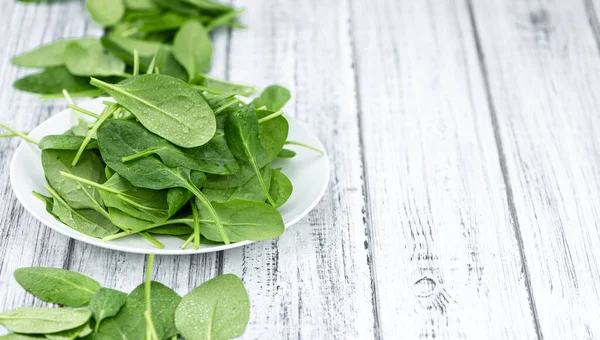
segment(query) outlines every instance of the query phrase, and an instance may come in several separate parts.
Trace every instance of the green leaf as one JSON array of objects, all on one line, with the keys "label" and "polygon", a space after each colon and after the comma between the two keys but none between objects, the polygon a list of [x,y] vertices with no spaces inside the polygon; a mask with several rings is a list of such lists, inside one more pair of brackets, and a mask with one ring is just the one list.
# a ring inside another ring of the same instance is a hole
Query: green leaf
[{"label": "green leaf", "polygon": [[96,281],[88,277],[81,274],[62,269],[54,268],[31,267],[17,269],[14,273],[16,281],[26,290],[33,295],[44,301],[72,307],[79,307],[88,305],[94,295],[100,288],[100,284]]},{"label": "green leaf", "polygon": [[223,14],[221,13],[229,12],[234,10],[234,8],[225,4],[219,2],[208,0],[183,0],[183,2],[193,6],[199,9],[204,13],[210,13],[214,15]]},{"label": "green leaf", "polygon": [[154,4],[152,0],[125,0],[125,4],[128,9],[143,11],[149,11],[153,10],[157,8],[155,4]]},{"label": "green leaf", "polygon": [[77,152],[69,150],[61,150],[47,149],[42,151],[42,165],[46,179],[51,186],[66,201],[68,205],[74,209],[86,209],[103,210],[103,203],[100,195],[95,188],[86,186],[81,183],[65,177],[60,174],[61,171],[90,180],[91,181],[101,183],[105,181],[104,169],[104,165],[99,157],[93,151],[84,151],[77,165],[71,167],[71,163]]},{"label": "green leaf", "polygon": [[241,336],[245,331],[250,315],[250,301],[246,290],[242,282],[235,274],[225,274],[208,281],[195,289],[182,299],[175,313],[175,323],[182,336],[188,340],[199,340],[210,339],[214,340],[229,339]]},{"label": "green leaf", "polygon": [[296,152],[288,149],[283,149],[278,153],[277,157],[280,158],[292,158],[296,156]]},{"label": "green leaf", "polygon": [[193,78],[200,73],[208,71],[211,67],[213,47],[208,33],[202,24],[196,20],[189,20],[181,27],[175,36],[173,43],[173,53],[175,57],[188,72],[189,79]]},{"label": "green leaf", "polygon": [[[85,137],[81,136],[69,135],[48,135],[40,139],[38,147],[42,150],[52,149],[59,150],[75,150],[75,151],[79,149]],[[86,147],[86,150],[94,149],[98,149],[98,145],[96,140],[92,140]]]},{"label": "green leaf", "polygon": [[32,190],[32,194],[36,197],[44,202],[45,204],[46,211],[50,214],[56,219],[60,221],[59,217],[54,214],[53,211],[54,201],[52,197],[48,197],[37,192],[33,191]]},{"label": "green leaf", "polygon": [[123,75],[125,68],[125,62],[109,53],[106,53],[100,41],[92,39],[93,43],[89,43],[83,44],[77,41],[69,43],[66,47],[64,53],[64,58],[66,66],[70,73],[77,76],[118,76]]},{"label": "green leaf", "polygon": [[[261,145],[265,151],[266,159],[260,161],[267,163],[275,159],[283,148],[288,137],[289,125],[285,117],[279,116],[275,118],[259,124],[259,136],[261,143]],[[261,111],[257,111],[257,118],[262,118],[272,113],[269,111]]]},{"label": "green leaf", "polygon": [[127,300],[127,294],[116,290],[105,288],[101,288],[93,297],[89,305],[89,307],[96,321],[96,330],[98,330],[103,320],[107,318],[115,316],[125,304]]},{"label": "green leaf", "polygon": [[163,44],[156,42],[118,36],[114,34],[108,34],[101,38],[102,45],[111,53],[131,66],[134,64],[134,50],[137,50],[139,54],[140,71],[146,72],[154,56]]},{"label": "green leaf", "polygon": [[259,97],[255,98],[252,103],[255,108],[257,108],[265,106],[268,111],[276,112],[282,109],[284,105],[288,102],[291,97],[289,90],[281,86],[277,85],[271,85],[264,90]]},{"label": "green leaf", "polygon": [[[281,216],[277,210],[270,205],[262,202],[248,201],[236,199],[223,203],[219,203],[213,202],[212,205],[216,212],[229,238],[233,242],[237,242],[247,240],[264,240],[276,238],[282,234],[284,230],[284,224]],[[215,241],[222,241],[221,235],[216,228],[212,218],[204,206],[198,205],[201,223],[200,231],[207,239]]]},{"label": "green leaf", "polygon": [[60,66],[64,65],[64,53],[65,49],[69,43],[76,42],[86,45],[90,42],[98,40],[94,38],[80,38],[76,39],[64,39],[55,41],[51,43],[40,46],[32,50],[12,58],[11,61],[13,65],[24,67],[37,68],[43,68]]},{"label": "green leaf", "polygon": [[187,75],[186,71],[180,63],[176,59],[168,46],[161,46],[158,50],[156,54],[155,64],[155,68],[159,72],[156,72],[164,75],[169,75],[178,79],[187,80]]},{"label": "green leaf", "polygon": [[55,333],[50,333],[45,335],[47,339],[56,340],[70,340],[85,336],[91,332],[91,329],[88,322],[81,326],[72,329],[59,332]]},{"label": "green leaf", "polygon": [[216,121],[212,111],[202,96],[183,81],[169,76],[152,74],[133,77],[117,85],[109,84],[93,78],[91,83],[109,93],[121,105],[135,115],[142,125],[152,132],[179,146],[190,148],[200,146],[208,142],[216,132]]},{"label": "green leaf", "polygon": [[21,334],[20,334],[13,333],[2,336],[0,336],[0,340],[30,340],[41,339],[38,337],[30,336]]},{"label": "green leaf", "polygon": [[288,200],[291,195],[293,191],[293,185],[289,178],[283,174],[280,170],[274,169],[272,172],[270,189],[269,190],[271,196],[275,202],[277,207],[281,206]]},{"label": "green leaf", "polygon": [[49,68],[39,73],[29,75],[15,81],[13,85],[16,89],[28,92],[48,95],[51,94],[61,94],[62,90],[65,89],[70,93],[75,93],[93,90],[95,90],[95,88],[89,84],[89,78],[71,75],[65,67],[57,67]]},{"label": "green leaf", "polygon": [[122,0],[86,0],[85,6],[88,13],[94,22],[99,25],[105,27],[112,26],[118,23],[125,13],[125,6]]},{"label": "green leaf", "polygon": [[[213,202],[224,203],[234,199],[238,199],[261,202],[265,202],[266,196],[263,191],[257,176],[255,175],[246,183],[238,187],[223,189],[213,189],[207,188],[203,189],[203,192],[210,201]],[[267,165],[261,169],[261,175],[268,190],[272,181],[272,174],[270,165]]]},{"label": "green leaf", "polygon": [[91,316],[91,312],[87,310],[64,308],[20,308],[5,312],[0,314],[0,323],[13,332],[28,334],[39,334],[54,333],[75,328],[85,324]]}]

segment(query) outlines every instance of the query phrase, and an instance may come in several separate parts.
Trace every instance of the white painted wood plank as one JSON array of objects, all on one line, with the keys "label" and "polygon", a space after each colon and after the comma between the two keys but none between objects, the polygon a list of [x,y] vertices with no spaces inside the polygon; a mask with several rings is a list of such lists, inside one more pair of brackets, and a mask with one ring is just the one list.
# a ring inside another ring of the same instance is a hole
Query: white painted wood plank
[{"label": "white painted wood plank", "polygon": [[600,232],[598,227],[600,219],[599,137],[600,119],[598,112],[600,105],[600,55],[585,12],[583,1],[474,1],[473,5],[500,134],[524,246],[541,333],[544,339],[600,339]]},{"label": "white painted wood plank", "polygon": [[381,334],[384,338],[489,339],[536,339],[534,319],[529,304],[525,278],[509,210],[492,126],[467,8],[465,1],[383,1],[353,0],[352,19],[358,77],[360,110],[371,233],[371,240]]},{"label": "white painted wood plank", "polygon": [[292,1],[255,0],[234,2],[249,9],[242,18],[248,30],[232,32],[229,79],[262,87],[274,83],[279,83],[291,89],[293,97],[285,110],[313,128],[325,146],[331,158],[332,170],[329,188],[323,200],[308,217],[286,231],[278,240],[263,242],[224,253],[223,272],[233,272],[241,275],[248,289],[252,304],[251,320],[244,338],[251,339],[374,339],[375,325],[368,254],[365,248],[364,201],[362,193],[362,171],[348,23],[349,8],[345,1]]},{"label": "white painted wood plank", "polygon": [[[12,56],[56,39],[63,37],[76,37],[85,34],[95,35],[100,33],[99,29],[88,25],[82,3],[77,2],[37,5],[25,4],[9,0],[1,0],[0,5],[0,30],[3,34],[0,38],[0,104],[0,120],[20,130],[32,129],[40,122],[62,109],[63,103],[51,101],[40,101],[33,95],[22,93],[12,88],[12,83],[21,76],[36,71],[22,69],[12,66],[9,61]],[[14,269],[29,266],[40,266],[63,267],[67,258],[69,239],[42,225],[21,207],[12,192],[9,181],[9,164],[14,150],[20,141],[13,139],[1,139],[0,144],[0,193],[2,204],[0,208],[0,311],[17,307],[42,304],[17,285],[12,276]]]}]

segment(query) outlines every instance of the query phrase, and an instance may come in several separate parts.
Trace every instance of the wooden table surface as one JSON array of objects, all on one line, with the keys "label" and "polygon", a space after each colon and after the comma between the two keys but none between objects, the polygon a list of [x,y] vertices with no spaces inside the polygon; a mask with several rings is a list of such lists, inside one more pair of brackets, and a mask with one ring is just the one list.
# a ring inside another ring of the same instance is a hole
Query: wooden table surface
[{"label": "wooden table surface", "polygon": [[[278,239],[228,251],[203,255],[158,257],[154,278],[183,293],[221,273],[237,273],[245,283],[252,301],[251,318],[244,339],[600,339],[600,21],[600,0],[235,0],[234,5],[248,8],[242,19],[249,29],[217,32],[213,75],[262,87],[275,82],[290,88],[294,96],[286,111],[313,127],[329,153],[332,167],[329,190],[314,211]],[[61,267],[88,274],[107,286],[128,291],[142,281],[145,257],[98,248],[67,238],[40,224],[17,203],[9,184],[9,163],[18,140],[1,139],[0,148],[0,310],[41,304],[17,285],[11,275],[16,268],[27,266]],[[9,57],[60,37],[99,36],[102,30],[89,20],[80,1],[35,6],[0,0],[0,121],[26,131],[65,107],[64,101],[44,101],[12,89],[11,82],[31,71],[10,66]]]}]

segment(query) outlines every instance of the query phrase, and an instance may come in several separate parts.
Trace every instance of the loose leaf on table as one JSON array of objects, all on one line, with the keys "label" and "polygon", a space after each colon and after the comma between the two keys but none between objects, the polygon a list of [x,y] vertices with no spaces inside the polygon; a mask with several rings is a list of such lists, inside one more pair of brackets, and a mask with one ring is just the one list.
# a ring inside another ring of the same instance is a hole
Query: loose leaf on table
[{"label": "loose leaf on table", "polygon": [[120,230],[110,222],[110,216],[106,217],[94,210],[88,209],[82,209],[76,210],[69,206],[50,186],[46,185],[46,188],[51,195],[54,201],[53,210],[53,214],[58,216],[59,220],[70,227],[86,235],[97,238],[103,238],[117,233]]},{"label": "loose leaf on table", "polygon": [[138,148],[136,141],[131,139],[131,136],[137,134],[130,132],[140,125],[136,123],[120,120],[108,120],[98,131],[98,140],[102,156],[107,165],[136,186],[155,190],[175,188],[184,188],[192,192],[205,205],[216,224],[225,243],[230,242],[222,227],[216,213],[205,196],[199,189],[199,179],[203,182],[207,178],[202,174],[186,168],[169,168],[156,157],[144,157],[126,162],[122,162],[122,158],[145,150]]},{"label": "loose leaf on table", "polygon": [[115,316],[125,304],[127,300],[127,294],[116,290],[105,288],[101,288],[93,297],[89,305],[89,307],[96,321],[96,330],[98,330],[103,320],[107,318]]},{"label": "loose leaf on table", "polygon": [[[211,203],[216,212],[229,238],[233,242],[237,242],[247,240],[264,240],[276,238],[282,234],[284,230],[284,224],[281,216],[277,210],[268,204],[260,202],[240,200],[236,199],[225,203]],[[221,236],[216,228],[211,216],[203,205],[197,204],[199,211],[201,224],[200,231],[207,239],[215,241],[222,241]]]},{"label": "loose leaf on table", "polygon": [[47,149],[42,151],[42,165],[46,179],[52,187],[68,204],[72,209],[93,209],[103,214],[103,203],[101,197],[96,188],[90,187],[71,179],[62,176],[60,172],[65,172],[94,182],[101,183],[105,181],[104,169],[104,165],[99,157],[93,151],[87,151],[83,152],[77,165],[71,167],[71,163],[77,152],[69,150],[61,150]]},{"label": "loose leaf on table", "polygon": [[60,66],[64,65],[64,51],[68,44],[72,42],[78,42],[84,44],[85,43],[98,40],[94,38],[79,38],[77,39],[64,39],[55,41],[45,45],[40,46],[35,49],[14,57],[11,60],[12,64],[17,66],[35,68],[43,68]]},{"label": "loose leaf on table", "polygon": [[291,97],[289,90],[281,86],[277,85],[271,85],[264,90],[259,97],[255,98],[252,103],[255,108],[259,108],[265,106],[268,111],[276,112],[282,109],[284,105],[288,102]]},{"label": "loose leaf on table", "polygon": [[189,20],[181,27],[175,36],[173,43],[173,53],[175,57],[187,71],[190,79],[194,78],[199,73],[209,71],[211,65],[213,48],[212,43],[208,34],[202,23],[196,20]]},{"label": "loose leaf on table", "polygon": [[[137,340],[144,339],[146,332],[146,322],[144,318],[145,305],[144,284],[141,284],[133,290],[128,297],[125,305],[115,317],[107,319],[102,323],[97,333],[93,334],[92,339],[98,340],[102,339],[111,340],[117,339],[132,340]],[[151,291],[152,320],[155,328],[160,339],[168,339],[174,336],[178,333],[175,327],[173,318],[175,310],[181,299],[173,290],[157,282],[151,282]]]},{"label": "loose leaf on table", "polygon": [[78,273],[62,269],[56,268],[30,267],[17,269],[14,273],[16,281],[27,291],[33,295],[44,301],[72,307],[79,307],[88,305],[92,298],[100,288],[100,284],[96,281],[88,277]]},{"label": "loose leaf on table", "polygon": [[296,152],[288,149],[283,149],[278,153],[277,157],[280,158],[292,158],[296,156]]},{"label": "loose leaf on table", "polygon": [[[50,149],[61,150],[78,150],[82,143],[85,137],[81,136],[69,135],[49,135],[42,138],[39,142],[38,147],[42,150]],[[97,149],[98,145],[96,140],[92,140],[86,145],[86,150]]]},{"label": "loose leaf on table", "polygon": [[65,47],[64,58],[66,67],[71,74],[79,76],[122,76],[125,70],[125,62],[109,53],[105,52],[104,48],[99,40],[93,40],[84,44],[80,42],[76,41],[70,43]]},{"label": "loose leaf on table", "polygon": [[42,334],[59,332],[75,328],[87,323],[91,316],[90,310],[65,308],[18,308],[0,314],[0,323],[13,332],[28,334]]},{"label": "loose leaf on table", "polygon": [[293,187],[292,183],[287,176],[285,176],[279,169],[273,169],[271,176],[271,183],[269,191],[272,197],[276,204],[276,207],[280,207],[288,200],[291,195],[293,191]]},{"label": "loose leaf on table", "polygon": [[125,13],[125,6],[122,0],[86,0],[85,6],[88,13],[94,22],[103,27],[112,26],[118,23]]},{"label": "loose leaf on table", "polygon": [[70,74],[68,70],[62,66],[45,69],[43,72],[28,75],[14,82],[13,86],[19,90],[29,92],[46,95],[59,95],[62,99],[62,90],[65,89],[73,96],[74,93],[97,91],[93,86],[89,84],[89,78],[83,77],[78,77]]},{"label": "loose leaf on table", "polygon": [[109,93],[117,102],[128,110],[150,131],[177,145],[190,148],[200,146],[208,142],[216,132],[216,121],[212,111],[204,99],[184,81],[165,75],[148,74],[130,78],[119,84],[114,85],[92,78],[92,84]]},{"label": "loose leaf on table", "polygon": [[210,280],[204,283],[185,296],[181,301],[175,313],[175,323],[180,334],[187,340],[222,339],[229,339],[239,337],[244,333],[250,316],[250,301],[246,290],[241,280],[233,274],[225,274]]},{"label": "loose leaf on table", "polygon": [[[248,182],[238,187],[223,189],[213,189],[207,188],[203,189],[203,192],[210,201],[213,202],[224,203],[231,200],[236,199],[248,200],[252,201],[265,202],[266,198],[259,181],[258,177],[255,174]],[[261,175],[268,189],[270,190],[270,186],[272,182],[272,174],[270,165],[267,165],[261,169]]]},{"label": "loose leaf on table", "polygon": [[92,331],[89,323],[85,323],[84,325],[71,329],[59,332],[46,334],[45,335],[47,339],[56,340],[70,340],[75,339],[89,335]]},{"label": "loose leaf on table", "polygon": [[0,336],[0,340],[31,340],[40,339],[40,337],[34,336],[30,336],[22,334],[11,333],[6,335]]},{"label": "loose leaf on table", "polygon": [[249,163],[252,167],[269,202],[273,205],[276,205],[268,193],[268,189],[260,174],[260,169],[259,165],[268,157],[261,143],[259,136],[259,125],[253,106],[246,106],[240,110],[229,115],[225,127],[225,134],[228,146],[235,157],[243,160]]}]

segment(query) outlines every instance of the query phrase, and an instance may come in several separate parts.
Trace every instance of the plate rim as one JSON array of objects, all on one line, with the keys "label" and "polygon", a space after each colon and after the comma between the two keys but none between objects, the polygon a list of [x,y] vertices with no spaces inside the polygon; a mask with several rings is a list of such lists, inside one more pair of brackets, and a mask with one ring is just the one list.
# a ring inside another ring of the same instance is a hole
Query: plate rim
[{"label": "plate rim", "polygon": [[[130,253],[141,254],[174,255],[188,255],[217,252],[242,247],[254,243],[269,240],[249,241],[244,241],[228,244],[230,245],[221,245],[208,248],[202,246],[198,249],[181,249],[177,250],[156,248],[155,250],[133,248],[94,238],[78,232],[60,221],[49,221],[26,203],[27,201],[21,192],[15,189],[16,180],[14,175],[17,171],[17,155],[23,152],[26,147],[32,145],[23,139],[13,153],[9,168],[9,173],[11,188],[17,199],[27,212],[32,215],[42,224],[58,233],[74,239],[97,247]],[[314,200],[304,211],[288,222],[284,224],[285,230],[297,223],[311,212],[322,199],[329,186],[331,171],[330,159],[327,152],[319,138],[309,129],[307,125],[290,115],[286,115],[286,118],[301,127],[302,130],[313,137],[318,143],[317,147],[324,152],[320,157],[325,157],[326,171],[326,178],[318,192],[318,194]],[[42,125],[62,114],[65,114],[70,110],[67,108],[56,113],[38,124],[30,131],[34,132]],[[78,103],[84,106],[90,103],[108,99],[100,97]],[[54,226],[52,222],[57,222],[63,224],[66,228],[60,229]]]}]

